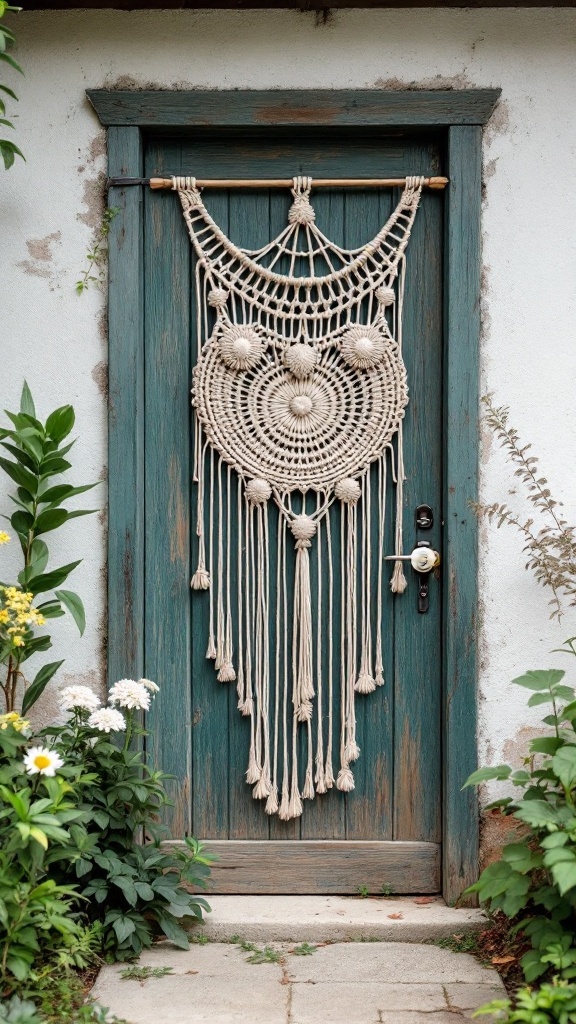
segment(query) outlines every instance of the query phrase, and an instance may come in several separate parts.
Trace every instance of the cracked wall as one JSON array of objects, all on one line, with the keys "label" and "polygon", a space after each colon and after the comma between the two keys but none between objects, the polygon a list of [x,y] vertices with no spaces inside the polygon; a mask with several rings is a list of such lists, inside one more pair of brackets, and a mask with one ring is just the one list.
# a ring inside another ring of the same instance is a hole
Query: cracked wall
[{"label": "cracked wall", "polygon": [[[19,82],[18,140],[28,159],[2,178],[4,338],[3,406],[14,407],[25,374],[44,412],[56,403],[72,401],[77,408],[79,437],[74,476],[79,482],[102,478],[97,505],[105,508],[106,418],[106,316],[104,295],[95,288],[78,298],[74,290],[104,204],[105,135],[84,95],[85,88],[425,88],[502,87],[502,99],[484,133],[482,347],[482,389],[511,407],[511,420],[542,457],[542,466],[569,517],[576,515],[576,419],[572,412],[575,370],[576,249],[574,241],[576,167],[573,116],[576,82],[573,72],[576,11],[569,9],[418,10],[334,11],[326,24],[316,24],[315,16],[291,11],[55,12],[21,14],[15,24],[26,78]],[[548,654],[574,627],[549,623],[546,596],[524,571],[520,539],[514,532],[481,525],[480,761],[504,761],[509,743],[524,738],[537,719],[526,712],[523,696],[508,681],[527,668],[562,664],[561,656]],[[55,543],[55,560],[85,555],[72,583],[86,599],[89,628],[81,640],[70,623],[58,619],[52,630],[66,657],[66,678],[101,681],[104,649],[105,516],[77,519]],[[523,507],[513,476],[493,438],[483,430],[481,442],[481,497]]]}]

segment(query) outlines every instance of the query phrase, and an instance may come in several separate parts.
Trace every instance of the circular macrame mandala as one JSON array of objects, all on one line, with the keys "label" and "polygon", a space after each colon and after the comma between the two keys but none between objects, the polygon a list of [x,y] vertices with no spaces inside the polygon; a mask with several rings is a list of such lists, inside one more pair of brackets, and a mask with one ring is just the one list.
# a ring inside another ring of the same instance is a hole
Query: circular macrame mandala
[{"label": "circular macrame mandala", "polygon": [[[357,250],[347,250],[330,241],[317,227],[310,199],[311,179],[294,178],[293,201],[285,231],[258,252],[234,246],[210,216],[193,179],[174,178],[197,257],[198,337],[202,342],[191,388],[198,426],[195,457],[198,503],[199,563],[192,580],[193,589],[210,591],[210,625],[207,656],[214,659],[219,681],[237,680],[239,709],[252,721],[247,777],[256,799],[266,799],[266,811],[287,819],[302,814],[302,801],[335,786],[346,793],[355,787],[351,766],[360,753],[355,738],[355,694],[370,692],[383,683],[381,583],[387,457],[394,435],[399,435],[394,473],[397,490],[396,554],[401,555],[402,461],[401,425],[409,395],[401,350],[405,252],[424,180],[410,177],[392,216],[372,241]],[[335,779],[332,746],[333,723],[330,703],[328,742],[324,742],[321,709],[314,718],[314,697],[322,708],[322,689],[327,683],[319,649],[315,653],[309,551],[326,530],[329,586],[333,586],[332,540],[327,512],[334,501],[341,504],[342,611],[341,650],[344,680],[341,690],[340,765]],[[238,590],[232,597],[230,475],[235,470],[242,483],[237,512]],[[379,464],[378,534],[372,539],[367,478],[371,464]],[[273,500],[280,510],[276,569],[270,564],[269,506]],[[378,546],[377,630],[373,637],[370,568],[372,545]],[[308,758],[303,780],[299,776],[296,733],[300,724],[308,731]],[[291,541],[296,555],[289,603],[286,596],[286,562]],[[406,586],[400,561],[396,561],[391,589],[400,593]],[[276,657],[276,678],[271,706],[271,660]],[[362,506],[363,528],[358,530],[358,508]],[[270,601],[275,579],[278,597]]]}]

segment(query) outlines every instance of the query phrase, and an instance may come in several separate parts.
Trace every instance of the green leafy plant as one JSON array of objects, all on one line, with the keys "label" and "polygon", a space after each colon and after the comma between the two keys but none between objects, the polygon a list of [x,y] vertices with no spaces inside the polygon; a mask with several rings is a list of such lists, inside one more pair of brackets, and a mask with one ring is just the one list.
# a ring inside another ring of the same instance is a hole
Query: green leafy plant
[{"label": "green leafy plant", "polygon": [[[7,50],[14,44],[15,38],[13,32],[4,25],[0,24],[0,61],[23,75],[22,67]],[[14,164],[15,154],[25,159],[20,149],[10,140],[0,138],[0,152],[6,171]],[[7,127],[14,129],[14,124],[5,117],[6,111],[4,95],[17,102],[18,98],[13,90],[4,84],[0,84],[0,112],[0,126]],[[0,22],[8,12],[15,13],[22,11],[20,7],[12,6],[5,0],[0,0]]]},{"label": "green leafy plant", "polygon": [[385,881],[382,885],[380,890],[381,894],[387,897],[392,895],[395,892],[391,883],[386,883]]},{"label": "green leafy plant", "polygon": [[576,527],[565,520],[561,512],[561,503],[552,497],[546,478],[540,474],[537,457],[531,453],[531,444],[523,445],[515,428],[508,425],[509,409],[504,406],[499,407],[494,404],[491,394],[482,398],[486,409],[485,423],[492,429],[506,453],[508,459],[516,466],[515,473],[527,489],[527,498],[535,513],[541,517],[544,524],[541,528],[536,527],[532,516],[522,517],[512,512],[507,505],[498,502],[488,505],[476,504],[472,505],[479,515],[484,515],[500,527],[505,524],[512,526],[520,532],[524,541],[524,551],[527,557],[526,568],[532,571],[540,584],[550,589],[552,596],[550,600],[551,616],[560,619],[562,615],[562,598],[567,599],[570,606],[576,606]]},{"label": "green leafy plant", "polygon": [[[142,747],[135,749],[133,739],[141,740],[148,734],[137,723],[137,714],[148,709],[158,687],[149,680],[122,680],[109,690],[110,707],[93,710],[100,700],[89,688],[71,686],[62,691],[63,705],[73,713],[66,725],[49,727],[41,734],[53,738],[61,760],[79,774],[76,785],[79,810],[84,814],[84,824],[73,832],[76,854],[71,867],[86,903],[85,916],[91,922],[102,922],[104,952],[118,960],[132,959],[151,945],[157,929],[180,948],[188,949],[189,939],[180,922],[186,917],[202,922],[203,912],[210,909],[206,901],[186,888],[205,889],[212,859],[195,839],[187,836],[182,847],[162,847],[163,830],[158,823],[159,813],[170,803],[164,784],[171,777],[148,766]],[[64,864],[59,880],[70,879],[70,869]]]},{"label": "green leafy plant", "polygon": [[473,1017],[490,1014],[494,1020],[507,1024],[571,1024],[576,1021],[576,985],[556,979],[553,983],[545,983],[537,989],[525,988],[518,991],[514,999],[495,1000],[474,1012]]},{"label": "green leafy plant", "polygon": [[[524,835],[518,841],[504,846],[501,858],[483,871],[477,883],[466,891],[478,893],[480,900],[492,911],[500,910],[510,919],[520,918],[514,926],[529,938],[533,947],[521,960],[527,981],[532,981],[552,970],[565,979],[576,979],[576,691],[565,683],[563,670],[550,669],[529,672],[513,681],[531,693],[528,706],[551,705],[551,712],[542,719],[550,731],[532,740],[524,768],[514,771],[507,765],[480,769],[470,776],[465,785],[477,785],[488,780],[506,780],[522,792],[518,798],[506,797],[491,804],[517,820],[525,827]],[[571,638],[564,647],[568,653],[576,654],[576,638]]]},{"label": "green leafy plant", "polygon": [[311,945],[305,942],[294,948],[291,952],[295,955],[304,956],[312,955],[317,949],[316,945]]},{"label": "green leafy plant", "polygon": [[38,1014],[35,1004],[29,1000],[21,999],[19,995],[14,995],[8,1000],[0,1002],[0,1024],[44,1024],[43,1020]]},{"label": "green leafy plant", "polygon": [[[83,820],[84,814],[75,804],[73,786],[63,777],[48,774],[59,759],[49,751],[38,747],[27,751],[26,723],[10,718],[9,722],[0,722],[0,981],[7,992],[12,991],[29,978],[39,976],[35,966],[40,957],[64,967],[84,966],[93,959],[95,935],[81,925],[77,914],[78,896],[77,889],[63,881],[59,884],[49,876],[50,865],[61,858],[68,859],[73,842],[72,829]],[[35,767],[34,760],[41,760],[42,772]]]},{"label": "green leafy plant", "polygon": [[356,887],[356,891],[361,898],[367,898],[370,894],[370,890],[366,884],[362,883]]},{"label": "green leafy plant", "polygon": [[[95,510],[69,510],[63,506],[70,498],[92,489],[96,484],[77,486],[55,481],[72,467],[66,458],[75,441],[64,443],[73,429],[76,416],[71,405],[59,407],[43,422],[37,418],[33,398],[25,382],[18,413],[6,412],[13,427],[0,429],[0,444],[12,458],[0,457],[0,466],[17,487],[16,493],[9,495],[17,510],[8,518],[22,548],[23,566],[14,585],[0,584],[0,666],[4,666],[4,677],[0,682],[5,698],[7,713],[15,710],[19,681],[26,682],[21,666],[33,655],[47,650],[52,646],[50,636],[35,633],[50,620],[70,612],[82,635],[85,627],[85,614],[80,596],[62,587],[81,559],[48,570],[49,550],[43,537],[77,517],[92,514]],[[24,693],[22,708],[24,715],[33,705],[64,661],[55,661],[42,667]],[[3,530],[0,534],[0,543],[5,543],[11,538]],[[38,604],[38,595],[50,595]]]},{"label": "green leafy plant", "polygon": [[120,211],[120,207],[107,207],[104,211],[101,222],[96,232],[93,244],[86,256],[87,265],[81,277],[76,283],[76,291],[80,295],[87,290],[91,283],[101,288],[105,282],[108,251],[108,238],[110,231],[111,223]]}]

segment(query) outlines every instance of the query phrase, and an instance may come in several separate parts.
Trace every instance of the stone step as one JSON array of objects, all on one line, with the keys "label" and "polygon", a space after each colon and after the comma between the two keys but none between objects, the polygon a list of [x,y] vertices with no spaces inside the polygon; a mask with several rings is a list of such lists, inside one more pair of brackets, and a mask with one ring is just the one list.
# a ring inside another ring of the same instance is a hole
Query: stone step
[{"label": "stone step", "polygon": [[233,934],[252,942],[354,941],[371,940],[415,943],[480,930],[486,925],[486,917],[480,909],[451,909],[440,897],[351,897],[329,896],[207,895],[212,910],[203,926],[195,926],[195,930],[204,934],[212,941],[229,941]]}]

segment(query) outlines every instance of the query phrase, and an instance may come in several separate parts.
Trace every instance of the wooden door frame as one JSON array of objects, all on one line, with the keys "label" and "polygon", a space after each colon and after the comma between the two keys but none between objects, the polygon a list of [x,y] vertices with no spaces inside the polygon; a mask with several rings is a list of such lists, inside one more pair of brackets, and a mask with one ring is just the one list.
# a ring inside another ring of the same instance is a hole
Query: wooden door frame
[{"label": "wooden door frame", "polygon": [[[333,128],[431,128],[444,130],[447,144],[444,274],[444,420],[443,475],[444,513],[443,556],[443,790],[442,871],[444,899],[451,904],[477,876],[479,815],[475,790],[461,790],[463,781],[476,766],[477,676],[477,520],[469,505],[477,496],[479,433],[478,429],[480,308],[482,126],[487,122],[501,93],[498,89],[448,91],[310,90],[244,91],[126,91],[88,90],[87,95],[108,135],[108,170],[110,177],[142,177],[145,134],[211,128],[233,130],[280,127]],[[110,678],[139,677],[143,674],[144,573],[143,506],[137,499],[144,487],[143,216],[141,187],[110,187],[109,205],[120,210],[111,225],[109,241],[109,513],[108,570],[108,671]]]}]

